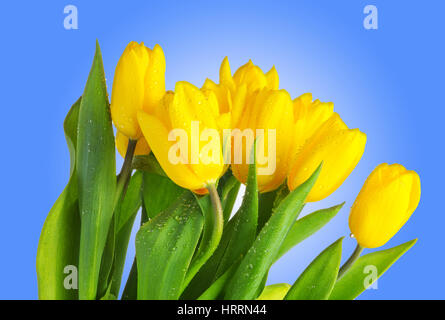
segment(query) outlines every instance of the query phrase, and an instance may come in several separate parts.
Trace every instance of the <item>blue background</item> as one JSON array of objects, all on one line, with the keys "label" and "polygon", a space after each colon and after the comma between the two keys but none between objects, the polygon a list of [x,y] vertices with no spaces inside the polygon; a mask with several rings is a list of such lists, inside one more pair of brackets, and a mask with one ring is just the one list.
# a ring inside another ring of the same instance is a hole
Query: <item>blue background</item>
[{"label": "blue background", "polygon": [[[445,219],[442,207],[444,174],[442,169],[443,151],[444,30],[443,19],[445,5],[443,1],[340,1],[231,1],[214,2],[206,1],[172,2],[126,1],[121,4],[102,1],[21,1],[2,3],[0,13],[1,46],[0,59],[2,152],[1,161],[0,299],[37,299],[35,260],[39,236],[45,217],[67,182],[69,171],[69,156],[65,143],[62,124],[69,107],[82,93],[93,57],[96,37],[100,43],[110,92],[115,66],[128,41],[144,41],[150,48],[157,42],[163,47],[167,61],[167,88],[172,89],[176,81],[187,80],[200,86],[207,76],[216,81],[221,60],[228,55],[233,71],[250,58],[266,71],[274,64],[280,76],[280,87],[286,89],[295,97],[305,92],[312,92],[315,98],[335,102],[335,108],[350,127],[358,127],[368,135],[368,143],[362,160],[347,181],[329,198],[305,209],[309,211],[347,200],[347,204],[328,226],[290,252],[272,268],[268,283],[286,282],[293,283],[299,274],[322,249],[341,236],[349,234],[347,220],[349,208],[367,176],[376,165],[382,162],[398,162],[419,173],[422,181],[422,195],[419,207],[407,224],[385,247],[391,247],[417,237],[419,242],[378,281],[378,290],[368,290],[360,297],[364,299],[445,299],[443,267],[445,261],[442,248]],[[375,4],[379,11],[379,30],[364,30],[363,25],[363,10],[366,4]],[[79,17],[79,30],[65,30],[63,7],[69,4],[77,5]],[[347,237],[344,242],[344,259],[351,253],[355,241]],[[133,241],[128,254],[134,255]]]}]

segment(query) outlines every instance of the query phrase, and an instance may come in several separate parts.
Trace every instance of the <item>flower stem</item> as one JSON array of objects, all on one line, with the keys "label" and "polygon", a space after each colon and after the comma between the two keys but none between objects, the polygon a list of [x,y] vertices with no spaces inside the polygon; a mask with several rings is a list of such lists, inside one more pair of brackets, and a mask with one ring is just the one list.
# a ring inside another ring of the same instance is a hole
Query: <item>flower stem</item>
[{"label": "flower stem", "polygon": [[339,271],[337,279],[337,281],[343,277],[345,273],[346,273],[359,257],[362,252],[364,248],[358,244],[357,245],[354,251],[349,258],[342,266]]},{"label": "flower stem", "polygon": [[117,179],[116,190],[114,201],[113,209],[115,209],[120,198],[126,191],[131,174],[132,170],[132,162],[137,142],[137,140],[130,139],[128,145],[123,165]]},{"label": "flower stem", "polygon": [[191,263],[183,283],[183,288],[184,290],[196,274],[204,264],[211,256],[214,253],[218,246],[222,236],[224,223],[223,211],[219,195],[214,184],[207,186],[212,207],[211,214],[209,210],[204,210],[205,220],[205,225],[201,243],[196,254]]},{"label": "flower stem", "polygon": [[214,228],[212,238],[212,243],[216,243],[216,247],[218,245],[223,231],[224,219],[223,215],[223,211],[219,195],[216,188],[214,184],[213,184],[208,187],[208,188],[211,201],[213,209],[214,217]]}]

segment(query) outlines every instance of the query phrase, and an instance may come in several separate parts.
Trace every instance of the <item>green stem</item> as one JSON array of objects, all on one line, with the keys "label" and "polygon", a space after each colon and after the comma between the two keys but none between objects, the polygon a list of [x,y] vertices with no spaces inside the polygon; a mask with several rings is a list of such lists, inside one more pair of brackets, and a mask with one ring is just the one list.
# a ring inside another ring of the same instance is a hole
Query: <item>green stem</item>
[{"label": "green stem", "polygon": [[204,264],[207,261],[217,248],[222,237],[224,222],[223,211],[219,195],[214,184],[207,186],[212,206],[212,214],[211,216],[204,212],[204,214],[207,214],[205,227],[200,246],[197,253],[190,266],[183,284],[183,289],[185,289],[189,283]]},{"label": "green stem", "polygon": [[211,201],[213,209],[214,219],[214,227],[212,237],[212,243],[216,243],[216,247],[218,245],[223,231],[224,219],[223,215],[223,211],[219,195],[216,188],[214,184],[213,184],[208,187],[208,188]]},{"label": "green stem", "polygon": [[137,142],[137,140],[130,139],[128,145],[123,165],[117,179],[116,190],[114,201],[113,210],[115,209],[120,198],[123,193],[125,193],[131,175],[132,169],[132,163],[135,150]]},{"label": "green stem", "polygon": [[339,271],[337,279],[337,281],[343,277],[345,273],[346,273],[359,257],[362,252],[364,249],[363,247],[358,244],[357,245],[354,251],[347,261],[343,264]]}]

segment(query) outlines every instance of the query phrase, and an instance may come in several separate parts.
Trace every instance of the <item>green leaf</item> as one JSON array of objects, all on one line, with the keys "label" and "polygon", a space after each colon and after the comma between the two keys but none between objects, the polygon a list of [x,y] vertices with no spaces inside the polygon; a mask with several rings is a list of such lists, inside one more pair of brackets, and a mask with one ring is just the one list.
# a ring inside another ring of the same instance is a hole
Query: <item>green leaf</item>
[{"label": "green leaf", "polygon": [[132,176],[125,194],[124,198],[120,200],[115,211],[116,221],[115,252],[111,280],[110,279],[111,287],[111,294],[116,297],[120,294],[119,293],[128,245],[131,233],[137,213],[142,203],[141,198],[142,174],[141,172],[136,172]]},{"label": "green leaf", "polygon": [[37,253],[37,265],[36,263],[38,286],[38,293],[39,299],[49,299],[53,300],[78,299],[78,291],[73,289],[66,289],[64,286],[64,280],[68,275],[64,273],[65,266],[78,266],[80,223],[78,204],[77,179],[75,167],[77,136],[77,128],[78,116],[81,99],[79,98],[76,103],[72,106],[64,122],[64,126],[65,134],[70,153],[71,159],[70,179],[64,190],[51,209],[46,219],[41,232]]},{"label": "green leaf", "polygon": [[241,184],[233,175],[230,169],[219,179],[218,184],[218,192],[220,195],[222,205],[224,212],[224,219],[225,225],[229,219],[239,191]]},{"label": "green leaf", "polygon": [[[156,158],[150,154],[149,156],[141,156],[140,163],[145,163],[145,170],[142,171],[143,175],[143,182],[142,191],[143,205],[141,225],[147,221],[148,221],[148,217],[153,218],[163,211],[167,209],[174,204],[177,200],[186,190],[178,186],[165,175],[157,162]],[[132,267],[123,292],[122,297],[123,300],[133,300],[137,299],[137,267],[136,256],[133,262]],[[156,168],[152,170],[148,168]]]},{"label": "green leaf", "polygon": [[306,198],[317,178],[321,168],[321,164],[310,178],[284,198],[269,220],[264,226],[242,261],[235,274],[228,285],[225,297],[227,299],[255,299],[258,291],[283,242],[288,231],[300,212]]},{"label": "green leaf", "polygon": [[[124,300],[136,300],[137,298],[137,264],[136,257],[134,257],[131,269],[125,286],[122,295],[121,299]],[[148,221],[148,216],[147,216],[145,207],[143,201],[142,203],[142,208],[141,213],[140,226],[141,226]]]},{"label": "green leaf", "polygon": [[269,220],[274,211],[279,205],[284,198],[289,194],[289,190],[286,183],[280,186],[280,187],[273,191],[265,193],[261,193],[259,196],[259,205],[258,222],[257,233],[259,233],[263,227],[265,223]]},{"label": "green leaf", "polygon": [[144,171],[143,174],[143,189],[142,194],[147,214],[149,218],[154,218],[156,215],[170,207],[186,190],[177,185],[171,180],[168,177],[157,174]]},{"label": "green leaf", "polygon": [[228,226],[229,231],[222,236],[228,238],[226,246],[221,248],[224,252],[220,262],[219,262],[215,276],[218,277],[224,273],[232,264],[246,253],[251,246],[255,239],[258,219],[258,191],[255,158],[254,159],[254,163],[249,166],[248,178],[247,179],[246,189],[241,207],[233,218],[229,222],[230,226]]},{"label": "green leaf", "polygon": [[[342,278],[337,281],[333,290],[329,298],[331,300],[352,300],[359,296],[366,288],[365,285],[365,281],[368,276],[369,279],[369,273],[367,273],[367,267],[371,266],[375,267],[378,273],[375,280],[384,274],[389,267],[396,261],[416,243],[417,239],[415,239],[395,247],[388,249],[367,254],[359,258],[353,265],[344,275]],[[368,283],[370,286],[373,282]]]},{"label": "green leaf", "polygon": [[343,202],[342,204],[328,208],[319,210],[307,215],[300,219],[295,222],[291,228],[279,250],[278,254],[275,260],[276,261],[292,248],[321,229],[324,226],[337,214],[344,204]]},{"label": "green leaf", "polygon": [[272,214],[273,206],[278,190],[278,189],[273,191],[259,194],[259,202],[258,223],[258,233],[260,232],[262,228],[265,224],[270,218]]},{"label": "green leaf", "polygon": [[197,299],[200,300],[215,300],[219,298],[223,292],[224,289],[226,285],[236,270],[239,264],[239,260],[233,264],[228,270],[211,284]]},{"label": "green leaf", "polygon": [[137,299],[178,299],[182,291],[183,282],[200,237],[203,226],[203,216],[195,199],[191,192],[187,192],[177,201],[174,206],[156,216],[141,227],[136,237],[136,249],[138,278]]},{"label": "green leaf", "polygon": [[153,153],[148,154],[150,155],[142,155],[134,156],[132,164],[133,169],[139,170],[145,172],[154,173],[162,176],[167,177]]},{"label": "green leaf", "polygon": [[96,51],[92,67],[87,82],[82,99],[79,112],[77,154],[77,163],[79,198],[79,207],[81,219],[81,228],[79,262],[79,299],[95,299],[96,295],[101,261],[113,213],[113,207],[116,185],[115,150],[114,139],[102,60],[100,49],[96,43]]},{"label": "green leaf", "polygon": [[137,300],[137,265],[136,256],[133,261],[131,269],[125,286],[122,295],[121,299],[124,300]]},{"label": "green leaf", "polygon": [[287,293],[291,287],[289,284],[285,283],[281,283],[279,284],[275,284],[267,286],[266,286],[261,294],[257,299],[258,300],[283,300]]},{"label": "green leaf", "polygon": [[327,300],[336,282],[341,260],[342,244],[343,237],[342,237],[325,249],[320,255],[316,257],[295,282],[287,294],[285,300]]}]

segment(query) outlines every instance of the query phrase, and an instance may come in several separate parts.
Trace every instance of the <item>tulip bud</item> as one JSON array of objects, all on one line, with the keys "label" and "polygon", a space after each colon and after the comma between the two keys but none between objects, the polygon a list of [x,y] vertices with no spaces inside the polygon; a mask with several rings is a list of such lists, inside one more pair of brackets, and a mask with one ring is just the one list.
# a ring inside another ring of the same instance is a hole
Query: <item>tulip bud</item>
[{"label": "tulip bud", "polygon": [[366,180],[351,209],[349,220],[350,229],[357,241],[362,247],[369,248],[374,248],[382,246],[392,238],[408,220],[417,207],[420,200],[421,187],[420,186],[420,178],[416,172],[407,170],[400,164],[389,165],[385,163],[376,167]]},{"label": "tulip bud", "polygon": [[[126,154],[129,141],[129,138],[119,131],[117,131],[116,138],[116,147],[120,155],[121,155],[124,159]],[[134,153],[135,156],[142,155],[147,155],[150,153],[150,149],[148,144],[145,139],[142,137],[138,139]]]},{"label": "tulip bud", "polygon": [[[292,101],[289,94],[284,90],[271,90],[265,89],[255,92],[251,96],[247,96],[247,86],[242,86],[241,93],[238,98],[242,97],[241,101],[235,102],[232,114],[232,171],[235,177],[243,183],[246,183],[249,164],[247,160],[253,143],[252,139],[257,139],[256,152],[257,150],[257,175],[258,188],[260,192],[266,192],[271,191],[279,187],[284,181],[289,169],[289,158],[291,155],[291,149],[293,137],[293,129],[294,123],[292,105]],[[242,161],[237,161],[236,156],[243,156]],[[248,142],[249,132],[253,136]],[[242,139],[242,143],[236,142]]]},{"label": "tulip bud", "polygon": [[216,97],[212,92],[205,92],[186,82],[178,82],[175,87],[175,93],[167,92],[161,101],[151,114],[142,111],[138,112],[138,120],[144,136],[164,171],[174,182],[182,187],[193,190],[202,189],[215,182],[222,174],[225,167],[222,154],[222,137],[220,123],[220,114]]},{"label": "tulip bud", "polygon": [[296,156],[288,177],[288,186],[290,190],[293,190],[306,181],[319,165],[323,162],[323,166],[316,182],[306,199],[307,202],[313,202],[321,200],[325,198],[335,191],[344,181],[349,175],[358,163],[364,151],[366,140],[366,135],[357,129],[348,129],[337,113],[333,113],[328,120],[323,123],[315,132],[303,145]]},{"label": "tulip bud", "polygon": [[134,140],[140,139],[141,131],[137,119],[137,111],[144,110],[150,113],[165,93],[165,60],[163,52],[160,46],[156,45],[152,50],[148,48],[142,43],[130,42],[127,46],[117,64],[114,77],[111,100],[111,112],[113,121],[117,129],[126,136]]}]

